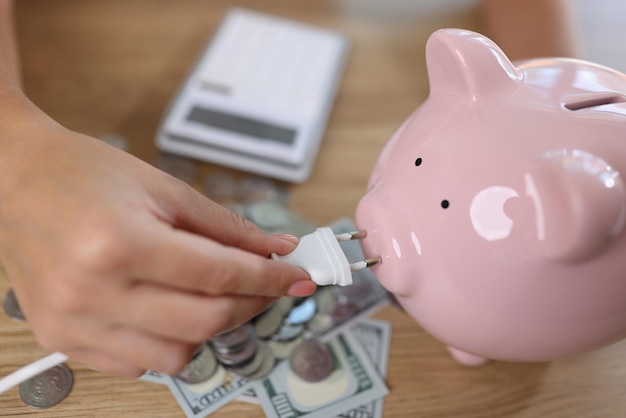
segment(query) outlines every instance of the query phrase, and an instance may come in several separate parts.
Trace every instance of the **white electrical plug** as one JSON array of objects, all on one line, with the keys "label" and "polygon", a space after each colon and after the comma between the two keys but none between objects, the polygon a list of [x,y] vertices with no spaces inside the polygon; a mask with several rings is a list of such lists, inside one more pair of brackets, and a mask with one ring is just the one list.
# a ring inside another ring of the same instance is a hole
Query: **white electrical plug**
[{"label": "white electrical plug", "polygon": [[357,239],[365,236],[365,231],[359,231],[336,235],[329,226],[316,229],[313,233],[301,237],[296,249],[287,255],[281,256],[274,253],[270,256],[274,259],[283,261],[299,267],[306,271],[315,283],[322,286],[331,285],[347,286],[352,284],[352,271],[358,270],[369,267],[380,262],[380,258],[368,259],[354,263],[349,263],[338,241]]}]

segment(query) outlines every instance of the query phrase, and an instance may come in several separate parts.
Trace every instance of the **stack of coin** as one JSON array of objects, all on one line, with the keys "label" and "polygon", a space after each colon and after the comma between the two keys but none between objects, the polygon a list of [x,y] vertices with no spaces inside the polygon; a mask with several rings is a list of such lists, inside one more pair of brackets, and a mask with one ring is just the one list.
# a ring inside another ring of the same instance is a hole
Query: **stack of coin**
[{"label": "stack of coin", "polygon": [[255,319],[254,324],[254,329],[257,336],[261,339],[267,340],[268,344],[278,359],[286,358],[290,356],[295,347],[302,343],[308,322],[314,317],[317,307],[317,303],[313,297],[305,298],[296,298],[286,297],[279,300]]},{"label": "stack of coin", "polygon": [[255,336],[250,322],[242,325],[212,338],[208,343],[212,349],[217,360],[229,373],[250,379],[255,379],[263,377],[272,370],[276,359],[274,355],[264,342],[258,340]]},{"label": "stack of coin", "polygon": [[175,376],[180,380],[189,384],[196,384],[204,382],[210,379],[218,371],[218,363],[211,349],[205,345],[204,345],[198,349],[184,369],[178,374]]}]

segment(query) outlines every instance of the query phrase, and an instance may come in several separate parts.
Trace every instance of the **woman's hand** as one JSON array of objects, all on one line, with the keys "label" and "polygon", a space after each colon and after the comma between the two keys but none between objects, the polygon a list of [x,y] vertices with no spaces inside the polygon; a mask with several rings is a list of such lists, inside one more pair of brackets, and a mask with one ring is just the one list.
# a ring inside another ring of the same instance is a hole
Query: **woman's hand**
[{"label": "woman's hand", "polygon": [[199,194],[191,187],[132,156],[90,137],[72,132],[58,125],[18,94],[14,104],[0,119],[0,174],[0,256],[27,318],[39,343],[48,350],[63,352],[74,360],[112,374],[136,377],[147,369],[172,374],[182,369],[198,345],[216,334],[248,320],[277,298],[287,294],[302,296],[314,293],[315,285],[300,268],[268,259],[270,252],[285,254],[295,249],[296,237],[267,235],[249,222]]}]

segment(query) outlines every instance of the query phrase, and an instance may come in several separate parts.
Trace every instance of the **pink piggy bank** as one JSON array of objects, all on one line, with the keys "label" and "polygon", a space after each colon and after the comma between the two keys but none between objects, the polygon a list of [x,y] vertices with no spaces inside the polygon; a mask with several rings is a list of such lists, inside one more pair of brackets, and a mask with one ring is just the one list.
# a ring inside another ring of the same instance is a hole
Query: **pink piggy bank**
[{"label": "pink piggy bank", "polygon": [[380,256],[383,262],[373,268],[374,274],[424,329],[445,343],[454,357],[463,364],[478,365],[489,359],[512,361],[546,361],[589,351],[626,338],[626,194],[620,172],[626,172],[626,75],[586,61],[567,59],[537,59],[513,64],[491,40],[473,32],[451,29],[434,32],[425,48],[431,92],[428,98],[405,122],[386,145],[372,173],[367,192],[356,209],[356,224],[368,234],[362,242],[366,257]]}]

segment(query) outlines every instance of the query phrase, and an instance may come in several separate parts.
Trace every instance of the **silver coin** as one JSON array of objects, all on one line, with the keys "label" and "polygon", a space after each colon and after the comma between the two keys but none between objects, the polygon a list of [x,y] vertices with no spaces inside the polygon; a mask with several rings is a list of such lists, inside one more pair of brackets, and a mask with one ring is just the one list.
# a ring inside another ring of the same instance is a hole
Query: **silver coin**
[{"label": "silver coin", "polygon": [[233,202],[228,202],[223,204],[224,207],[234,213],[240,216],[245,217],[245,206],[239,203]]},{"label": "silver coin", "polygon": [[188,384],[195,384],[203,382],[211,378],[217,370],[217,361],[214,354],[207,346],[203,345],[195,354],[190,361],[181,372],[176,375],[176,378]]},{"label": "silver coin", "polygon": [[317,309],[317,305],[315,299],[309,296],[305,301],[291,309],[286,319],[287,322],[291,324],[303,324],[309,321],[315,314]]},{"label": "silver coin", "polygon": [[234,352],[239,351],[248,340],[253,337],[253,332],[251,324],[247,323],[215,336],[209,340],[209,345],[216,350],[223,353]]},{"label": "silver coin", "polygon": [[[332,328],[334,324],[332,317],[326,313],[322,313],[318,312],[306,325],[308,331],[315,334],[323,332],[328,330]],[[309,335],[309,333],[306,334]]]},{"label": "silver coin", "polygon": [[272,200],[272,198],[275,194],[276,186],[274,182],[266,178],[260,177],[246,177],[240,182],[239,189],[239,196],[241,200],[248,203],[253,202],[267,201]]},{"label": "silver coin", "polygon": [[303,380],[309,382],[318,382],[327,378],[333,371],[335,364],[334,356],[325,344],[316,340],[311,340],[303,343],[294,349],[290,357],[289,364],[293,372]]},{"label": "silver coin", "polygon": [[187,183],[191,183],[197,180],[198,174],[198,164],[189,159],[169,154],[162,153],[156,158],[155,166],[161,170]]},{"label": "silver coin", "polygon": [[287,233],[300,237],[307,234],[314,232],[316,228],[316,226],[310,222],[305,220],[298,215],[292,212],[288,211],[287,214],[289,221],[289,225],[281,230],[280,232]]},{"label": "silver coin", "polygon": [[234,176],[226,173],[214,173],[207,177],[204,183],[204,189],[208,197],[214,200],[225,199],[231,199],[235,197],[237,192],[237,183]]},{"label": "silver coin", "polygon": [[55,405],[61,402],[69,393],[73,384],[73,375],[69,368],[65,365],[61,364],[47,370],[23,382],[19,386],[19,393],[23,402],[29,406],[35,408],[47,408]]},{"label": "silver coin", "polygon": [[299,300],[303,298],[298,297],[294,297],[286,296],[281,298],[274,302],[273,306],[280,312],[286,315],[292,308],[296,303]]},{"label": "silver coin", "polygon": [[260,368],[253,373],[246,376],[248,379],[253,380],[260,379],[264,377],[270,373],[273,369],[276,362],[276,358],[273,352],[266,344],[262,344],[260,347],[259,355],[261,359],[261,364]]},{"label": "silver coin", "polygon": [[218,361],[222,364],[226,366],[233,367],[237,367],[242,366],[246,364],[251,361],[256,353],[258,345],[257,340],[254,338],[248,339],[241,349],[235,352],[224,353],[216,351],[214,353]]},{"label": "silver coin", "polygon": [[323,287],[317,290],[313,296],[316,300],[318,312],[325,313],[329,313],[333,311],[338,303],[337,298],[331,288],[332,287]]},{"label": "silver coin", "polygon": [[291,324],[287,323],[282,325],[276,333],[271,336],[271,339],[275,341],[284,342],[291,341],[299,336],[303,333],[305,328],[303,324]]},{"label": "silver coin", "polygon": [[352,302],[348,302],[344,303],[338,303],[330,314],[335,324],[339,324],[351,318],[357,314],[359,310],[358,305]]},{"label": "silver coin", "polygon": [[260,338],[264,339],[269,338],[279,329],[283,321],[285,315],[277,305],[272,305],[269,309],[264,312],[254,323],[254,331],[256,335]]},{"label": "silver coin", "polygon": [[290,357],[294,349],[301,344],[304,338],[302,333],[301,335],[290,341],[280,341],[272,340],[268,341],[268,345],[274,354],[277,359],[284,359]]},{"label": "silver coin", "polygon": [[258,346],[253,358],[248,362],[242,365],[232,366],[225,366],[225,369],[230,373],[239,376],[243,377],[247,377],[253,374],[259,370],[263,364],[264,358],[264,350],[266,350],[265,343],[263,342],[258,342]]},{"label": "silver coin", "polygon": [[278,203],[269,201],[263,201],[246,205],[246,217],[263,230],[269,231],[284,230],[289,225],[290,221],[286,208]]},{"label": "silver coin", "polygon": [[18,301],[14,291],[10,289],[5,296],[3,302],[3,308],[6,315],[13,319],[22,321],[26,319],[21,309]]}]

